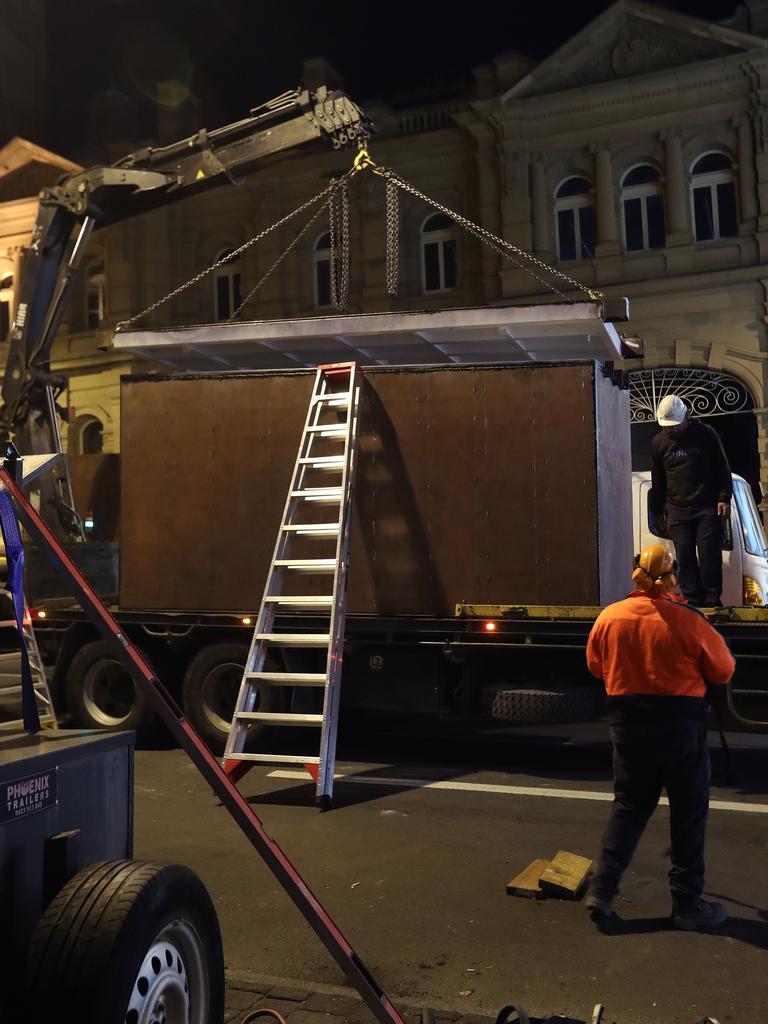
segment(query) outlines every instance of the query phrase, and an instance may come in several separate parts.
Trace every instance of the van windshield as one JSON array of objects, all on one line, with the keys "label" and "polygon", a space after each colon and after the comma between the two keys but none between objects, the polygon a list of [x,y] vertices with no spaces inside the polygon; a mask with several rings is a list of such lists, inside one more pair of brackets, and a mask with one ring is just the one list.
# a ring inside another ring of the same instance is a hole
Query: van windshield
[{"label": "van windshield", "polygon": [[754,503],[754,499],[748,486],[744,481],[734,479],[734,494],[738,507],[739,514],[746,551],[751,554],[761,556],[768,554],[768,547],[762,523]]}]

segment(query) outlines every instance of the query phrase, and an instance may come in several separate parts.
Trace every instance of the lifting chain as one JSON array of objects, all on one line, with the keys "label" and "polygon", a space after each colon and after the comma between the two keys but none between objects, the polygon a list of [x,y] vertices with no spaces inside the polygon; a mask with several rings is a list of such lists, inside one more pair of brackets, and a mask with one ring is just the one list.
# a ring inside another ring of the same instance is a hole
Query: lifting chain
[{"label": "lifting chain", "polygon": [[386,284],[388,296],[396,297],[398,293],[399,281],[399,193],[396,183],[387,177],[385,182],[386,194]]},{"label": "lifting chain", "polygon": [[428,196],[407,182],[391,169],[378,165],[370,156],[365,139],[360,139],[358,153],[351,168],[322,191],[260,232],[249,240],[118,327],[131,327],[224,265],[231,262],[256,243],[308,210],[318,206],[314,214],[275,262],[256,284],[229,319],[235,319],[264,283],[280,265],[327,207],[331,241],[330,275],[332,300],[337,309],[346,311],[349,301],[350,248],[349,181],[365,169],[385,179],[386,201],[386,285],[389,296],[397,296],[399,280],[399,190],[405,192],[444,214],[462,228],[567,302],[569,298],[551,280],[556,279],[584,293],[593,301],[603,300],[604,294],[583,284]]}]

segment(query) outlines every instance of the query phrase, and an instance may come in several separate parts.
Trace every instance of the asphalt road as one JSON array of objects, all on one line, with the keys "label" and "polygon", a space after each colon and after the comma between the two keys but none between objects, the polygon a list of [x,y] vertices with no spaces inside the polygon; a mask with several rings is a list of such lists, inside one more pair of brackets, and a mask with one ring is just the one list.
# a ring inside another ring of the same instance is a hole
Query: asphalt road
[{"label": "asphalt road", "polygon": [[[321,814],[300,771],[258,766],[239,786],[387,993],[467,1012],[494,1013],[507,1002],[517,1002],[534,1015],[560,1014],[589,1022],[595,1002],[607,1005],[606,1024],[692,1024],[704,1015],[735,1024],[768,1023],[768,738],[752,739],[733,752],[737,781],[734,787],[714,786],[708,845],[708,894],[723,901],[731,916],[724,935],[681,934],[669,928],[667,810],[660,806],[643,840],[616,907],[622,921],[619,935],[598,934],[580,902],[550,900],[535,902],[505,895],[505,883],[534,858],[552,856],[560,849],[594,857],[610,806],[610,756],[600,734],[569,738],[562,730],[545,740],[519,739],[515,744],[404,740],[395,736],[349,740],[341,748],[333,810]],[[181,751],[172,749],[136,752],[136,857],[186,863],[198,871],[214,897],[222,925],[227,966],[235,973],[252,971],[300,981],[345,984],[340,971]],[[721,752],[713,748],[715,772],[721,768]]]}]

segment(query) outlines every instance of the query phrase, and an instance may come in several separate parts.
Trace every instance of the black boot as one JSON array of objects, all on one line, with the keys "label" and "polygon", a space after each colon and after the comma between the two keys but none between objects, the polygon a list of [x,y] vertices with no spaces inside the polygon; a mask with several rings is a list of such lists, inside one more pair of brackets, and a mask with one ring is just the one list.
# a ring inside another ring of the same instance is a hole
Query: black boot
[{"label": "black boot", "polygon": [[674,927],[686,931],[713,931],[722,927],[727,920],[727,914],[722,904],[718,902],[710,902],[695,896],[683,896],[673,894],[673,908],[671,918]]}]

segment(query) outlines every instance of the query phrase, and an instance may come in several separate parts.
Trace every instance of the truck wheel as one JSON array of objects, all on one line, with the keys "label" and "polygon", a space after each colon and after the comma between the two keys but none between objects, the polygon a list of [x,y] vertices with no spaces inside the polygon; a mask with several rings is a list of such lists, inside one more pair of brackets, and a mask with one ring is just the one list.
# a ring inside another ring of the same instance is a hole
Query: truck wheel
[{"label": "truck wheel", "polygon": [[86,643],[72,659],[65,677],[65,694],[67,710],[75,727],[110,731],[135,730],[139,739],[144,739],[151,733],[156,723],[156,717],[149,707],[146,696],[138,690],[125,667],[114,653],[109,641],[100,640]]},{"label": "truck wheel", "polygon": [[[217,754],[223,754],[249,649],[242,644],[222,643],[205,647],[196,654],[188,666],[182,685],[182,707],[188,719],[212,751]],[[254,709],[266,712],[281,712],[285,706],[285,692],[282,687],[266,686],[258,689],[257,703]],[[249,738],[254,741],[269,727],[256,722],[249,730]]]},{"label": "truck wheel", "polygon": [[90,1024],[155,1024],[220,1024],[224,1010],[224,962],[219,925],[211,899],[197,875],[185,866],[118,860],[93,865],[73,877],[55,897],[37,924],[28,953],[26,982],[28,1004],[49,1008],[59,1020]]},{"label": "truck wheel", "polygon": [[497,690],[493,695],[490,708],[492,717],[518,724],[561,724],[591,721],[599,716],[601,704],[601,695],[595,688],[581,686],[563,690],[520,689],[506,690]]}]

